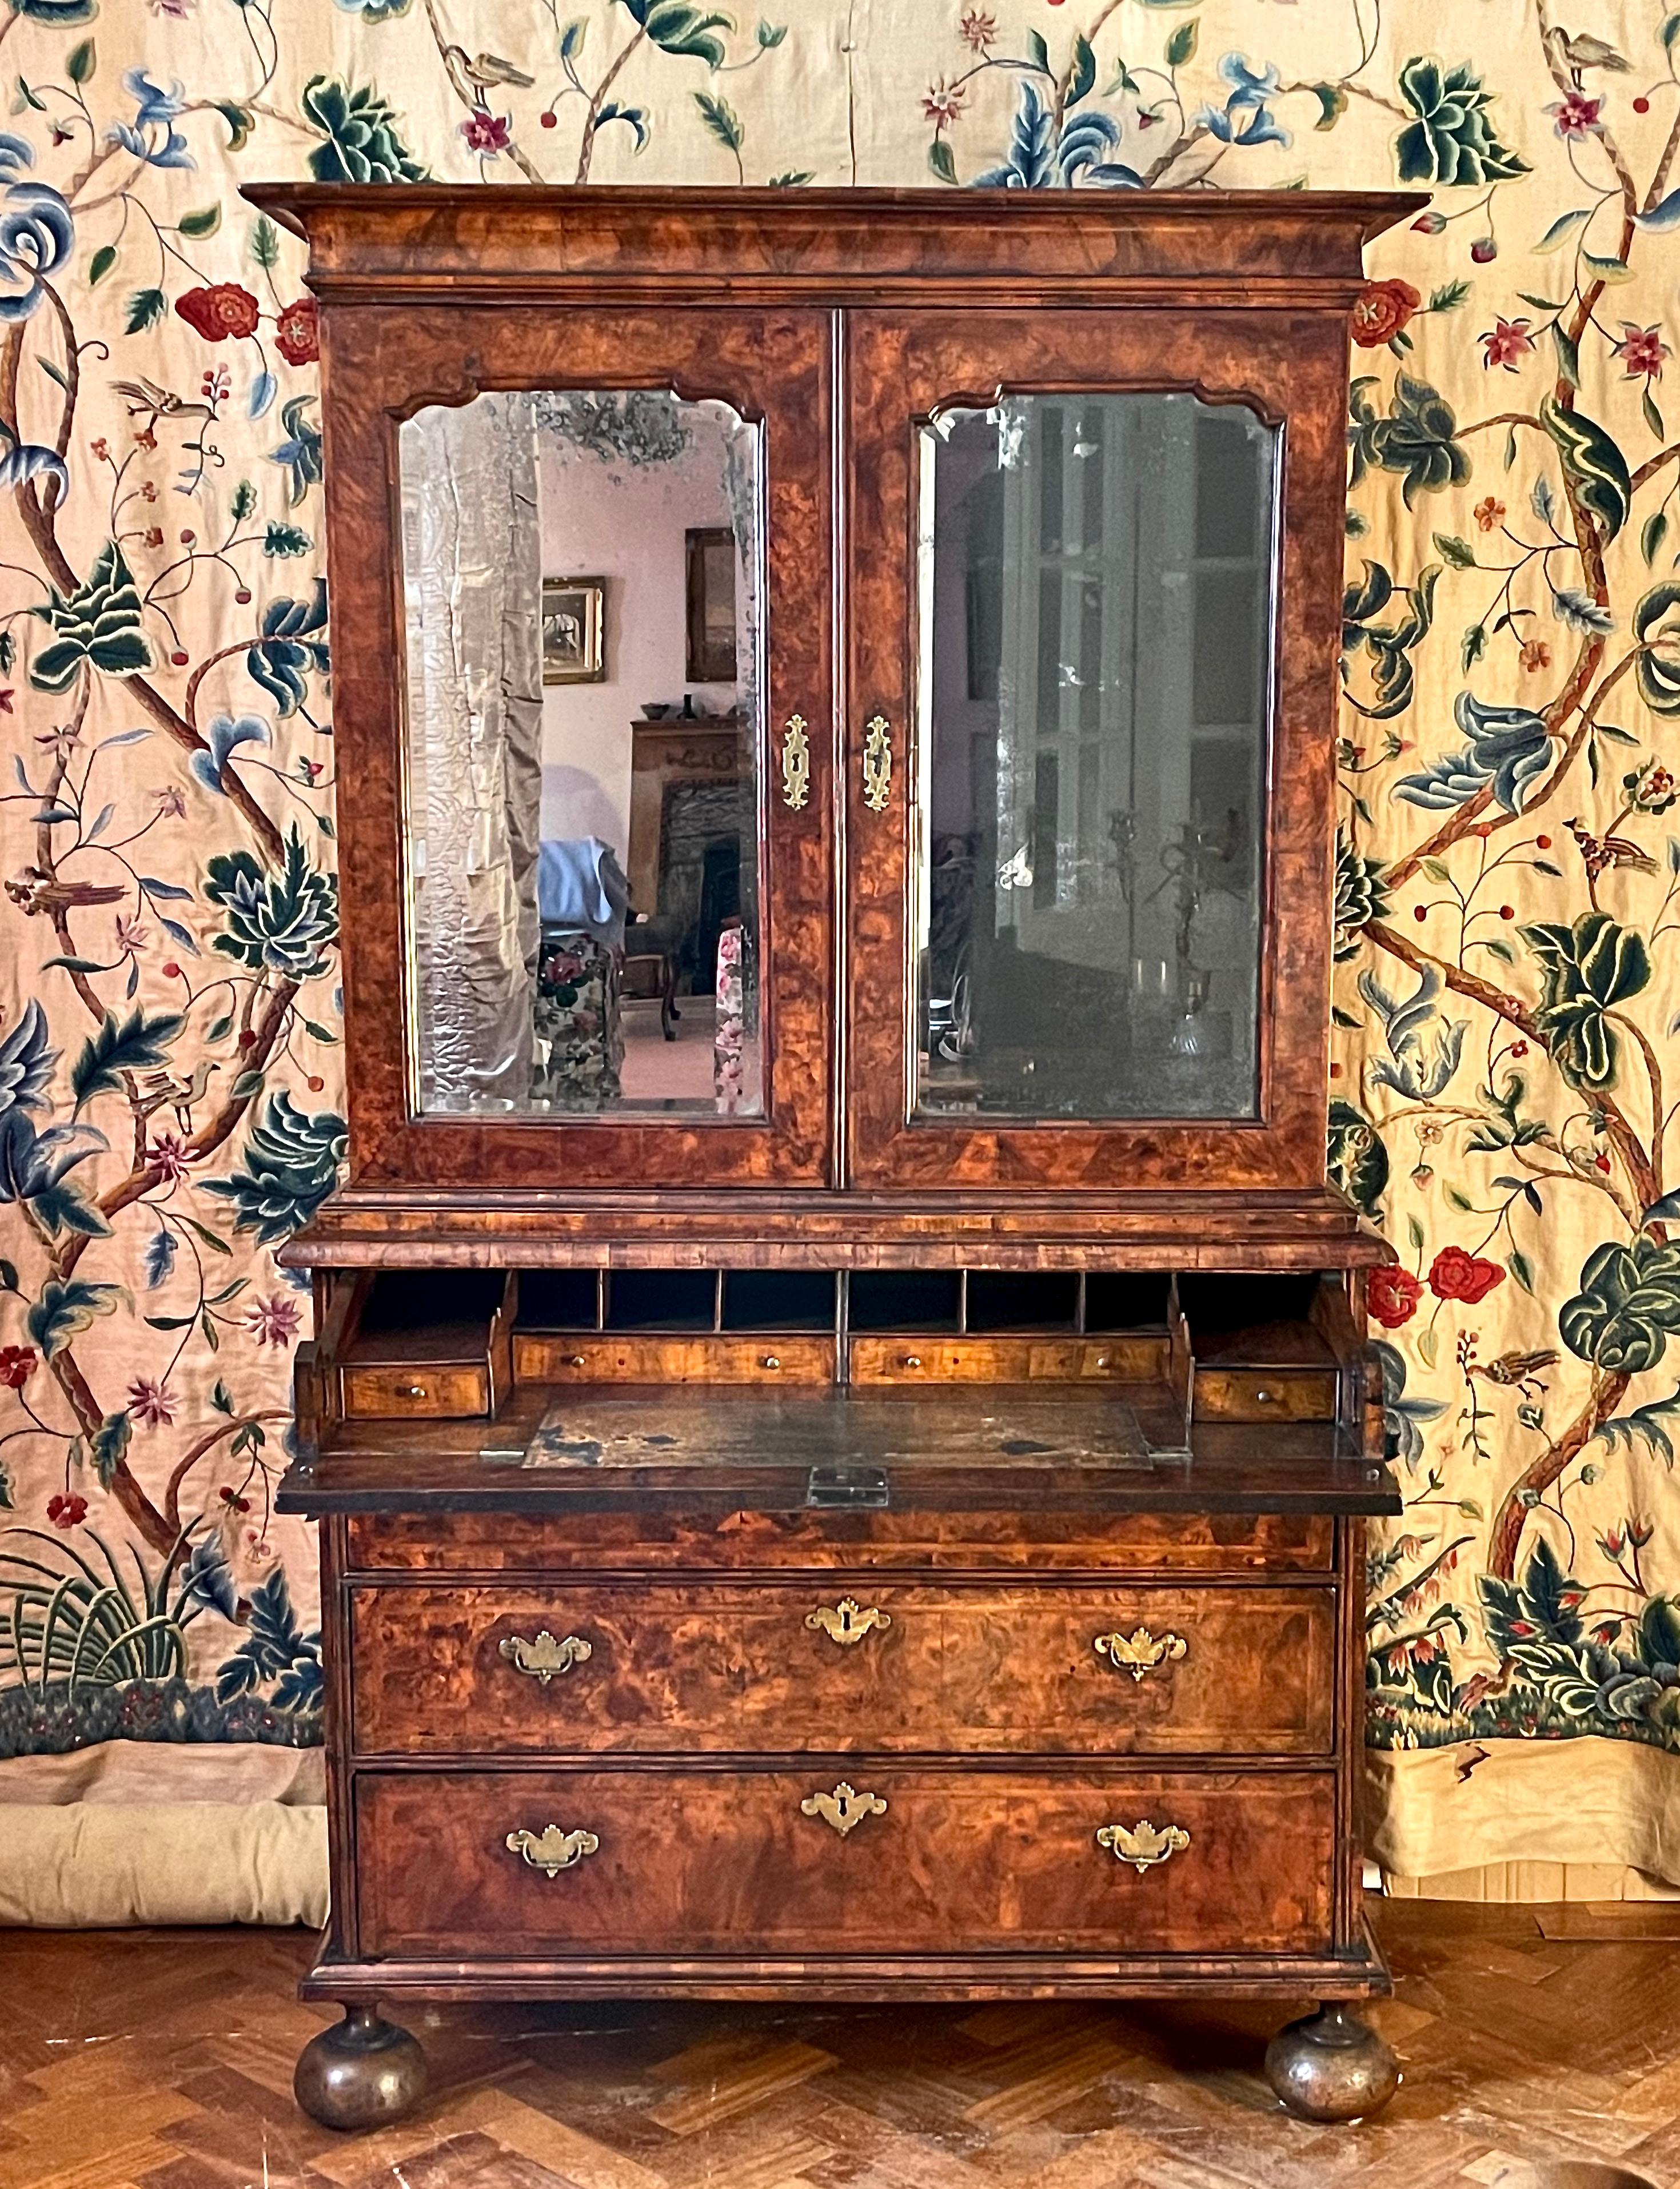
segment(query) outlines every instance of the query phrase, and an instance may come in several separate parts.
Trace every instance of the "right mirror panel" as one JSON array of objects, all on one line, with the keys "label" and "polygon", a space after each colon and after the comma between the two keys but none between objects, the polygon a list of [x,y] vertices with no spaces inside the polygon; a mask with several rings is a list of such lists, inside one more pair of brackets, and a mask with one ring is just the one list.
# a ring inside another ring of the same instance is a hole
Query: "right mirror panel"
[{"label": "right mirror panel", "polygon": [[1244,408],[1168,393],[1018,395],[990,408],[943,410],[921,433],[918,1115],[976,1113],[1021,1120],[1247,1119],[1258,1116],[1259,988],[1280,433]]}]

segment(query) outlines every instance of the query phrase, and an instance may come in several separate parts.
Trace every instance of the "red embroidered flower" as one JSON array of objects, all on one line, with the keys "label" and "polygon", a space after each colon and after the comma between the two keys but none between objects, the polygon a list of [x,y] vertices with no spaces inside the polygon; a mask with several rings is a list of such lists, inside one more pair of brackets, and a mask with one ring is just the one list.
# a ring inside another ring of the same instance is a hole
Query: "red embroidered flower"
[{"label": "red embroidered flower", "polygon": [[1371,348],[1382,347],[1405,326],[1422,303],[1421,295],[1411,284],[1399,278],[1369,283],[1353,308],[1351,316],[1352,338],[1358,346]]},{"label": "red embroidered flower", "polygon": [[1623,339],[1614,346],[1612,354],[1623,359],[1626,378],[1643,376],[1652,379],[1660,377],[1664,362],[1672,354],[1662,339],[1660,325],[1643,328],[1632,322],[1623,322]]},{"label": "red embroidered flower", "polygon": [[1505,506],[1496,498],[1489,495],[1476,505],[1473,512],[1474,521],[1485,533],[1491,533],[1498,528],[1507,513]]},{"label": "red embroidered flower", "polygon": [[1503,1280],[1505,1272],[1495,1263],[1470,1254],[1459,1246],[1445,1247],[1435,1257],[1428,1274],[1429,1287],[1440,1298],[1477,1304]]},{"label": "red embroidered flower", "polygon": [[1411,1318],[1424,1289],[1419,1279],[1401,1265],[1381,1266],[1372,1272],[1367,1287],[1367,1304],[1371,1315],[1386,1328],[1398,1328]]},{"label": "red embroidered flower", "polygon": [[1601,99],[1590,97],[1576,88],[1567,93],[1562,100],[1547,105],[1542,110],[1553,117],[1557,133],[1565,139],[1580,141],[1597,127],[1603,102]]},{"label": "red embroidered flower", "polygon": [[174,308],[206,341],[217,342],[230,337],[244,337],[255,334],[259,320],[258,300],[239,284],[226,282],[188,291],[177,299]]},{"label": "red embroidered flower", "polygon": [[318,310],[314,298],[303,297],[282,310],[276,323],[276,346],[287,362],[297,366],[319,360]]},{"label": "red embroidered flower", "polygon": [[1496,316],[1495,328],[1479,337],[1485,348],[1484,369],[1497,366],[1515,372],[1519,360],[1534,353],[1535,343],[1525,317],[1509,320]]},{"label": "red embroidered flower", "polygon": [[941,131],[956,122],[964,110],[967,96],[966,88],[963,83],[949,84],[943,78],[931,86],[922,98],[924,115]]},{"label": "red embroidered flower", "polygon": [[0,1349],[0,1386],[20,1389],[36,1365],[37,1355],[33,1348],[8,1345]]},{"label": "red embroidered flower", "polygon": [[964,42],[976,52],[984,53],[997,38],[998,28],[995,18],[988,13],[971,8],[963,14],[959,25],[959,33]]},{"label": "red embroidered flower", "polygon": [[511,144],[511,121],[509,116],[495,116],[483,110],[475,110],[459,127],[470,149],[483,155],[493,156],[508,150]]},{"label": "red embroidered flower", "polygon": [[85,1497],[79,1495],[56,1495],[48,1501],[47,1516],[52,1524],[67,1530],[78,1525],[85,1519],[88,1505]]},{"label": "red embroidered flower", "polygon": [[1528,673],[1536,673],[1545,670],[1550,665],[1551,656],[1549,646],[1541,639],[1524,642],[1519,649],[1519,659],[1522,669]]}]

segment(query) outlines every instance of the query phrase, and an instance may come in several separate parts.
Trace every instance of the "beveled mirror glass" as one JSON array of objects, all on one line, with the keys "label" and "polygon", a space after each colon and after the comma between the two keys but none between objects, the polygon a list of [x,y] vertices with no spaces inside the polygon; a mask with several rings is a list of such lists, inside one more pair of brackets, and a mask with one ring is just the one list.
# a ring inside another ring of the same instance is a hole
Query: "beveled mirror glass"
[{"label": "beveled mirror glass", "polygon": [[[404,735],[412,1096],[419,1113],[714,1119],[764,1113],[759,1015],[762,431],[721,400],[687,400],[663,390],[602,389],[483,393],[461,407],[427,406],[400,427],[407,708]],[[710,544],[710,666],[731,672],[716,682],[691,682],[691,538],[702,531]]]},{"label": "beveled mirror glass", "polygon": [[920,434],[917,1114],[1038,1119],[1252,1118],[1258,1110],[1262,856],[1271,687],[1279,434],[1242,406],[1207,404],[1189,393],[1014,395],[990,408],[944,410]]}]

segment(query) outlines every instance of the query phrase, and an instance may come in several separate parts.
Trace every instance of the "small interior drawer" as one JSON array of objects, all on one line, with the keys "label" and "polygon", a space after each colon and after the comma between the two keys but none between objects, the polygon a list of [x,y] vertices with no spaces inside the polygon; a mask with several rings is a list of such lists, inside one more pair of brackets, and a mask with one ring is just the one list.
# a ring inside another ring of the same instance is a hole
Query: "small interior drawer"
[{"label": "small interior drawer", "polygon": [[1337,1417],[1338,1378],[1334,1370],[1312,1371],[1295,1367],[1213,1368],[1198,1366],[1195,1384],[1194,1411],[1196,1418],[1238,1423],[1333,1421]]},{"label": "small interior drawer", "polygon": [[960,1338],[896,1334],[853,1337],[849,1348],[852,1381],[860,1383],[937,1382],[1021,1383],[1037,1381],[1146,1381],[1165,1374],[1165,1338],[1126,1336],[1106,1338],[987,1337]]},{"label": "small interior drawer", "polygon": [[766,1334],[749,1337],[714,1334],[694,1336],[515,1332],[514,1372],[519,1382],[668,1384],[773,1383],[825,1383],[834,1380],[835,1343],[829,1337]]},{"label": "small interior drawer", "polygon": [[414,1418],[460,1418],[486,1415],[492,1410],[490,1378],[487,1364],[442,1365],[436,1363],[346,1366],[342,1373],[344,1415],[350,1419]]}]

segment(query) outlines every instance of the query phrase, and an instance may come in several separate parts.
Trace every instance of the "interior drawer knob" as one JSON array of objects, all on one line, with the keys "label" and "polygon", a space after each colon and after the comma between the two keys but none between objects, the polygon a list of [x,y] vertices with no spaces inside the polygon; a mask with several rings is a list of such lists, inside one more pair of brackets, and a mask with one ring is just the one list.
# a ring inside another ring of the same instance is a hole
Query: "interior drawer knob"
[{"label": "interior drawer knob", "polygon": [[891,1615],[876,1607],[863,1607],[855,1600],[846,1597],[834,1607],[821,1606],[806,1614],[804,1623],[807,1629],[823,1632],[834,1643],[847,1646],[860,1643],[871,1631],[884,1630],[892,1625]]},{"label": "interior drawer knob", "polygon": [[427,1388],[420,1384],[410,1384],[400,1388],[399,1395],[410,1400],[422,1400],[427,1395]]},{"label": "interior drawer knob", "polygon": [[1147,1673],[1164,1662],[1182,1660],[1186,1657],[1188,1646],[1185,1638],[1169,1632],[1157,1637],[1142,1625],[1128,1636],[1116,1632],[1095,1638],[1094,1649],[1117,1669],[1129,1671],[1134,1681],[1140,1682]]},{"label": "interior drawer knob", "polygon": [[592,1645],[587,1639],[572,1634],[558,1640],[545,1628],[531,1640],[518,1635],[506,1638],[499,1644],[499,1654],[521,1673],[535,1677],[545,1688],[556,1676],[562,1676],[592,1657]]},{"label": "interior drawer knob", "polygon": [[766,1354],[761,1357],[761,1366],[765,1370],[772,1372],[779,1370],[782,1365],[780,1357],[774,1354]]},{"label": "interior drawer knob", "polygon": [[1097,1845],[1112,1852],[1117,1860],[1130,1864],[1141,1875],[1147,1868],[1162,1864],[1191,1845],[1191,1834],[1184,1828],[1173,1824],[1161,1826],[1144,1819],[1130,1828],[1114,1824],[1100,1828],[1095,1834]]},{"label": "interior drawer knob", "polygon": [[508,1833],[505,1843],[509,1851],[520,1855],[528,1865],[543,1870],[551,1879],[598,1851],[600,1842],[596,1834],[582,1828],[568,1831],[552,1823],[539,1834],[525,1828]]},{"label": "interior drawer knob", "polygon": [[923,1365],[923,1357],[916,1354],[907,1354],[902,1357],[902,1366],[908,1369],[919,1369]]},{"label": "interior drawer knob", "polygon": [[857,1791],[848,1782],[840,1782],[831,1792],[817,1792],[804,1798],[800,1803],[801,1813],[808,1817],[819,1817],[843,1838],[867,1818],[886,1813],[887,1801],[871,1793]]}]

